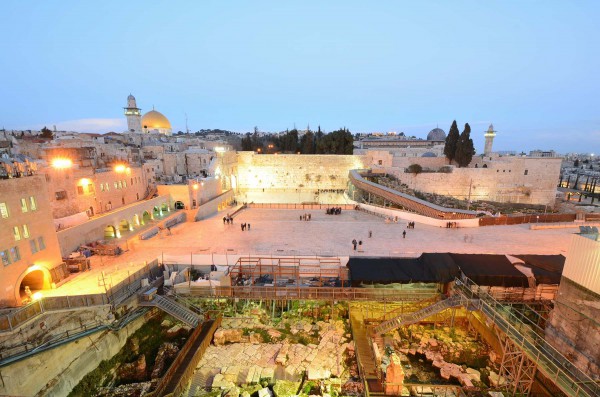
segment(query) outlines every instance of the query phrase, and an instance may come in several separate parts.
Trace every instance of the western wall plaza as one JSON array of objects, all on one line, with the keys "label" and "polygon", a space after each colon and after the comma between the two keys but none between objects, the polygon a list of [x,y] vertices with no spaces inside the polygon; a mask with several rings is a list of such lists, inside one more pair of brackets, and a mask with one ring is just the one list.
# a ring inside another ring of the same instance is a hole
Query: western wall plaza
[{"label": "western wall plaza", "polygon": [[423,138],[373,134],[352,136],[350,154],[310,154],[282,152],[271,135],[255,150],[236,150],[229,134],[172,134],[169,120],[155,109],[143,115],[131,94],[125,104],[128,132],[97,134],[56,131],[2,131],[3,152],[0,173],[1,247],[0,394],[14,396],[168,396],[417,395],[421,396],[520,395],[599,395],[598,287],[599,217],[594,211],[595,182],[573,181],[573,160],[555,155],[503,155],[493,151],[494,125],[485,130],[486,147],[464,167],[449,161],[444,152],[450,140],[444,130],[436,127]]}]

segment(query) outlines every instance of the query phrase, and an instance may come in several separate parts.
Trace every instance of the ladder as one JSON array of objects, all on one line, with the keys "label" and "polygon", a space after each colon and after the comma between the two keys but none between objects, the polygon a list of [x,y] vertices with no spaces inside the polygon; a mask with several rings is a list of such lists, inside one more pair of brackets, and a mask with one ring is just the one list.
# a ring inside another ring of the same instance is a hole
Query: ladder
[{"label": "ladder", "polygon": [[155,295],[150,301],[140,303],[140,305],[157,307],[181,321],[192,327],[196,327],[201,321],[200,316],[177,302],[164,296]]}]

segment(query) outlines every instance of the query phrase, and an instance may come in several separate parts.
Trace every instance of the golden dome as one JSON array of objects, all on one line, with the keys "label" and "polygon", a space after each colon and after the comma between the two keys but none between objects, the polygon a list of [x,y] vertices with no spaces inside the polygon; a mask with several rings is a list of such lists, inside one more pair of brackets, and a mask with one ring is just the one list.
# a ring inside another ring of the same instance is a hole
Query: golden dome
[{"label": "golden dome", "polygon": [[142,129],[144,130],[167,129],[171,129],[171,125],[168,119],[161,113],[155,110],[151,110],[143,115],[141,121]]}]

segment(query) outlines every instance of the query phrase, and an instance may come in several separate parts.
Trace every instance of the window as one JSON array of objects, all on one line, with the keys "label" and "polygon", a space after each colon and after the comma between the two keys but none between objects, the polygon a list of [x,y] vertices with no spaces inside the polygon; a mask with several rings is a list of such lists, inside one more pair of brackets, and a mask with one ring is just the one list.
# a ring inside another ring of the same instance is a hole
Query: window
[{"label": "window", "polygon": [[103,191],[104,191],[104,186],[101,182],[100,186],[100,190]]},{"label": "window", "polygon": [[77,186],[77,191],[78,195],[83,195],[84,193],[84,191],[83,186]]},{"label": "window", "polygon": [[378,160],[378,165],[382,165],[382,160]]},{"label": "window", "polygon": [[14,226],[13,231],[15,241],[19,241],[21,240],[21,236],[19,227],[18,226]]},{"label": "window", "polygon": [[46,248],[45,243],[43,236],[39,236],[37,240],[38,242],[39,250],[42,250]]},{"label": "window", "polygon": [[13,263],[18,261],[21,259],[20,254],[19,248],[15,246],[10,249],[12,260]]},{"label": "window", "polygon": [[55,192],[55,196],[56,200],[63,200],[67,198],[67,194],[66,191],[62,190],[64,191],[59,191]]},{"label": "window", "polygon": [[118,184],[115,180],[114,184],[114,188],[117,189],[118,189]]},{"label": "window", "polygon": [[94,193],[94,185],[90,183],[90,184],[87,185],[88,191],[88,193]]},{"label": "window", "polygon": [[0,216],[3,218],[7,218],[9,217],[9,213],[7,205],[3,202],[4,203],[0,203]]},{"label": "window", "polygon": [[23,213],[29,212],[28,211],[27,202],[25,198],[21,198],[21,208]]},{"label": "window", "polygon": [[123,187],[126,188],[127,187],[127,183],[126,180],[123,180]]},{"label": "window", "polygon": [[524,175],[528,175],[528,171],[527,168],[524,172]]},{"label": "window", "polygon": [[124,188],[123,187],[122,181],[118,181],[118,188],[120,189]]},{"label": "window", "polygon": [[105,190],[108,191],[109,191],[109,187],[108,183],[105,183]]},{"label": "window", "polygon": [[4,251],[0,251],[0,258],[4,266],[11,264],[8,250],[2,250]]},{"label": "window", "polygon": [[36,211],[37,209],[37,205],[36,200],[34,196],[30,196],[29,198],[31,211]]},{"label": "window", "polygon": [[33,240],[30,240],[30,246],[32,254],[34,254],[38,252],[39,250],[38,251],[37,241],[35,239],[31,239]]},{"label": "window", "polygon": [[131,179],[131,185],[135,184],[134,183],[134,179],[132,177]]},{"label": "window", "polygon": [[24,238],[29,238],[30,236],[28,227],[26,224],[22,226],[23,232],[22,234]]}]

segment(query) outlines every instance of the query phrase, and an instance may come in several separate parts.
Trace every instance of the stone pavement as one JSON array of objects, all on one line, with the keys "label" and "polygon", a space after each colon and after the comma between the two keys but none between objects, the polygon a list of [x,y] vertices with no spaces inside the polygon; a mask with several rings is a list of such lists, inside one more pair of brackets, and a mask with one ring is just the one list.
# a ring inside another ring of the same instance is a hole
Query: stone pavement
[{"label": "stone pavement", "polygon": [[[417,224],[414,229],[406,229],[406,223],[386,224],[382,218],[357,211],[342,211],[342,215],[326,215],[324,210],[245,209],[236,216],[233,225],[226,225],[221,221],[227,210],[203,221],[184,223],[171,228],[172,236],[160,235],[148,240],[136,240],[128,244],[128,251],[117,257],[92,257],[92,270],[81,274],[54,291],[46,291],[46,295],[78,294],[104,292],[102,272],[108,284],[116,284],[144,265],[144,261],[152,261],[163,253],[182,254],[243,254],[272,255],[417,256],[424,252],[520,254],[565,254],[575,228],[560,229],[530,230],[528,225],[494,226],[463,229],[449,229]],[[363,241],[363,252],[353,251],[351,242],[354,239]],[[306,213],[311,213],[311,221],[300,221],[299,217]],[[250,230],[241,231],[241,223],[251,224]],[[402,238],[402,232],[406,230],[406,238]],[[367,237],[372,230],[372,238]]]}]

